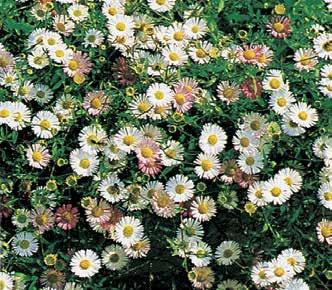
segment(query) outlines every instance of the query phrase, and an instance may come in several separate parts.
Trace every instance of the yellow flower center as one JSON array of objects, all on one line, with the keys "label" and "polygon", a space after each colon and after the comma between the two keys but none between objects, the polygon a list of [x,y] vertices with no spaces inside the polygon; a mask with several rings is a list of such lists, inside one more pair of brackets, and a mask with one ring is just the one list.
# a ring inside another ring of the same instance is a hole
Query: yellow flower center
[{"label": "yellow flower center", "polygon": [[282,277],[285,273],[284,269],[280,267],[276,267],[274,271],[274,274],[278,277]]},{"label": "yellow flower center", "polygon": [[139,251],[143,249],[145,245],[144,242],[140,241],[136,242],[132,247],[135,251]]},{"label": "yellow flower center", "polygon": [[280,188],[278,187],[273,187],[271,190],[271,194],[275,197],[276,197],[280,196],[281,192],[282,192]]},{"label": "yellow flower center", "polygon": [[285,177],[284,180],[287,185],[290,186],[294,183],[293,182],[292,178],[288,177]]},{"label": "yellow flower center", "polygon": [[66,31],[66,28],[64,24],[62,23],[58,23],[57,22],[56,27],[59,31],[64,32]]},{"label": "yellow flower center", "polygon": [[174,159],[175,157],[176,159],[177,153],[176,155],[176,150],[172,149],[167,149],[165,152],[167,156]]},{"label": "yellow flower center", "polygon": [[90,261],[86,259],[83,260],[79,262],[81,263],[79,265],[81,269],[86,270],[92,265]]},{"label": "yellow flower center", "polygon": [[243,137],[240,139],[240,143],[242,147],[248,147],[250,143],[249,138],[245,137]]},{"label": "yellow flower center", "polygon": [[328,226],[322,226],[320,230],[322,235],[323,235],[323,237],[327,238],[331,236],[332,234],[332,229]]},{"label": "yellow flower center", "polygon": [[186,99],[185,100],[185,95],[181,93],[176,93],[174,98],[176,102],[178,105],[182,105],[184,104]]},{"label": "yellow flower center", "polygon": [[274,7],[274,11],[277,12],[275,13],[281,15],[285,13],[286,10],[284,5],[282,4],[278,4]]},{"label": "yellow flower center", "polygon": [[14,119],[16,120],[14,121],[21,122],[23,121],[23,115],[19,112],[17,112],[13,115],[15,115]]},{"label": "yellow flower center", "polygon": [[174,52],[170,52],[169,55],[170,60],[173,61],[179,61],[180,59],[180,58],[178,54],[179,53]]},{"label": "yellow flower center", "polygon": [[284,107],[287,103],[286,99],[284,97],[280,97],[277,99],[277,103],[279,107]]},{"label": "yellow flower center", "polygon": [[141,155],[145,158],[149,158],[153,157],[154,151],[149,147],[143,147],[141,150]]},{"label": "yellow flower center", "polygon": [[124,226],[123,231],[123,235],[127,238],[131,237],[133,235],[134,231],[134,230],[133,226],[129,225],[125,225],[127,226]]},{"label": "yellow flower center", "polygon": [[209,160],[202,160],[201,162],[201,166],[204,171],[208,171],[212,169],[213,167],[213,163]]},{"label": "yellow flower center", "polygon": [[123,138],[123,143],[128,146],[132,145],[135,141],[136,140],[134,136],[130,135],[128,135]]},{"label": "yellow flower center", "polygon": [[154,108],[154,112],[157,114],[161,114],[165,112],[166,108],[162,106],[157,106]]},{"label": "yellow flower center", "polygon": [[255,131],[259,130],[261,127],[261,125],[259,121],[257,120],[255,120],[250,123],[250,128]]},{"label": "yellow flower center", "polygon": [[52,46],[56,44],[56,40],[53,38],[49,38],[48,40],[47,38],[47,43]]},{"label": "yellow flower center", "polygon": [[263,191],[261,190],[256,190],[255,195],[257,198],[261,199],[263,196]]},{"label": "yellow flower center", "polygon": [[285,28],[284,24],[280,22],[277,22],[272,25],[272,26],[275,31],[279,33],[282,33],[283,32]]},{"label": "yellow flower center", "polygon": [[298,113],[299,120],[300,119],[304,121],[308,119],[308,114],[304,111],[302,111]]},{"label": "yellow flower center", "polygon": [[266,279],[266,273],[264,269],[263,269],[259,271],[258,275],[260,279]]},{"label": "yellow flower center", "polygon": [[182,41],[184,38],[184,33],[180,31],[176,32],[175,32],[173,36],[173,38],[177,41]]},{"label": "yellow flower center", "polygon": [[166,194],[160,194],[157,199],[156,201],[158,206],[158,207],[162,208],[166,208],[170,203],[170,199],[168,195]]},{"label": "yellow flower center", "polygon": [[118,22],[115,27],[117,27],[115,28],[119,31],[125,31],[126,29],[126,24],[123,22]]},{"label": "yellow flower center", "polygon": [[49,219],[48,215],[45,213],[38,215],[35,219],[36,223],[41,226],[45,225],[45,223],[46,225]]},{"label": "yellow flower center", "polygon": [[93,216],[99,218],[97,217],[101,217],[104,213],[104,209],[99,206],[95,206],[91,211],[91,212]]},{"label": "yellow flower center", "polygon": [[64,57],[65,54],[63,50],[56,50],[55,53],[56,56],[60,58]]},{"label": "yellow flower center", "polygon": [[281,84],[280,80],[279,80],[275,78],[274,78],[270,80],[270,85],[272,89],[276,89],[280,88]]},{"label": "yellow flower center", "polygon": [[304,66],[309,65],[311,62],[311,60],[309,56],[305,55],[303,55],[300,59],[300,63]]},{"label": "yellow flower center", "polygon": [[11,112],[7,109],[5,108],[1,110],[0,111],[0,118],[5,118],[9,117],[10,113]]},{"label": "yellow flower center", "polygon": [[81,10],[77,9],[73,11],[73,15],[76,17],[78,17],[82,16],[82,14]]},{"label": "yellow flower center", "polygon": [[332,192],[325,192],[324,195],[325,200],[328,201],[332,201]]},{"label": "yellow flower center", "polygon": [[181,184],[178,184],[177,186],[176,184],[175,191],[177,194],[183,194],[185,191],[185,186]]},{"label": "yellow flower center", "polygon": [[167,0],[156,0],[156,3],[159,5],[164,5],[165,4]]},{"label": "yellow flower center", "polygon": [[223,94],[226,99],[231,99],[234,95],[234,89],[230,88],[227,88],[223,90]]},{"label": "yellow flower center", "polygon": [[42,153],[39,151],[35,151],[34,153],[33,151],[32,158],[35,162],[40,162],[42,159]]},{"label": "yellow flower center", "polygon": [[114,7],[109,7],[108,10],[108,14],[112,16],[116,15],[117,13],[117,9]]},{"label": "yellow flower center", "polygon": [[218,142],[218,138],[217,135],[213,134],[214,135],[210,135],[208,138],[208,142],[210,145],[214,145]]},{"label": "yellow flower center", "polygon": [[102,102],[99,97],[96,97],[92,99],[90,103],[91,107],[95,109],[99,109],[102,105]]},{"label": "yellow flower center", "polygon": [[165,96],[165,95],[161,90],[160,92],[159,90],[155,92],[154,95],[157,100],[162,100]]},{"label": "yellow flower center", "polygon": [[243,54],[243,55],[245,59],[250,60],[254,59],[256,56],[256,54],[254,50],[248,49],[249,50],[245,50]]},{"label": "yellow flower center", "polygon": [[79,67],[79,62],[76,60],[72,60],[70,61],[69,61],[68,65],[69,69],[74,71],[78,69]]},{"label": "yellow flower center", "polygon": [[191,27],[191,31],[194,33],[198,33],[199,31],[200,30],[198,25],[194,25]]},{"label": "yellow flower center", "polygon": [[137,109],[142,113],[147,112],[149,110],[150,106],[148,102],[144,102],[144,101],[140,103],[139,102]]},{"label": "yellow flower center", "polygon": [[206,53],[204,49],[200,48],[199,47],[196,51],[196,55],[198,58],[202,58],[206,57],[207,54]]},{"label": "yellow flower center", "polygon": [[326,44],[325,42],[323,46],[324,50],[328,51],[326,52],[331,52],[332,50],[332,41],[330,40],[326,42]]},{"label": "yellow flower center", "polygon": [[209,208],[207,203],[205,202],[201,202],[203,203],[199,204],[198,208],[198,212],[201,214],[207,214],[209,212]]},{"label": "yellow flower center", "polygon": [[49,130],[51,128],[51,124],[49,120],[45,119],[44,119],[40,122],[40,126],[42,129]]},{"label": "yellow flower center", "polygon": [[246,158],[245,161],[248,166],[252,166],[255,162],[254,158],[250,156]]},{"label": "yellow flower center", "polygon": [[79,165],[81,168],[86,169],[90,167],[90,161],[87,159],[82,159],[79,164]]},{"label": "yellow flower center", "polygon": [[297,263],[296,259],[293,257],[291,257],[287,259],[287,263],[292,266],[295,266]]}]

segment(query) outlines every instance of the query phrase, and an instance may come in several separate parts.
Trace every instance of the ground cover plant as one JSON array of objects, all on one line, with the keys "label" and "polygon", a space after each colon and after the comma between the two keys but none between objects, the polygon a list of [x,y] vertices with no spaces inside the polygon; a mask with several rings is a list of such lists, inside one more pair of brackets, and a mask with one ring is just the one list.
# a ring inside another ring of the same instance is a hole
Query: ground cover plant
[{"label": "ground cover plant", "polygon": [[219,290],[272,289],[302,290],[313,289],[331,289],[332,199],[332,45],[331,20],[332,2],[328,0],[287,0],[283,1],[223,0],[188,1],[172,0],[52,0],[26,1],[2,0],[0,4],[0,245],[0,290],[21,289],[111,290],[130,289],[215,289]]}]

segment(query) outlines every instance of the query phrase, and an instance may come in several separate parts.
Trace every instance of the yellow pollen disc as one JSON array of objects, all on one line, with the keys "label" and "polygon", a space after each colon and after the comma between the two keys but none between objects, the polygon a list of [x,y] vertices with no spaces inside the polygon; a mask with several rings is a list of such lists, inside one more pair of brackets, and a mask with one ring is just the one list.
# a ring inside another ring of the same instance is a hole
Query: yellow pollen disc
[{"label": "yellow pollen disc", "polygon": [[131,237],[133,235],[134,231],[134,230],[133,226],[129,225],[125,225],[127,226],[124,226],[123,231],[123,235],[127,238]]},{"label": "yellow pollen disc", "polygon": [[279,107],[284,107],[287,103],[286,99],[284,97],[280,97],[277,99],[277,103]]},{"label": "yellow pollen disc", "polygon": [[56,44],[56,40],[52,38],[49,38],[47,41],[48,44],[51,45],[55,45]]},{"label": "yellow pollen disc", "polygon": [[280,22],[277,22],[272,25],[272,26],[275,31],[279,33],[282,33],[283,32],[285,28],[284,24]]},{"label": "yellow pollen disc", "polygon": [[139,111],[139,112],[143,113],[148,111],[150,107],[149,103],[145,102],[140,102],[142,103],[139,103],[137,108]]},{"label": "yellow pollen disc", "polygon": [[263,197],[263,193],[262,190],[258,190],[255,192],[255,196],[260,199]]},{"label": "yellow pollen disc", "polygon": [[99,97],[96,97],[92,99],[90,103],[91,107],[95,109],[99,109],[102,105],[102,103]]},{"label": "yellow pollen disc", "polygon": [[209,208],[206,202],[201,202],[203,203],[199,204],[198,208],[198,212],[201,214],[207,214],[209,212]]},{"label": "yellow pollen disc", "polygon": [[99,217],[103,215],[104,213],[104,211],[101,207],[98,206],[94,207],[91,211],[91,212],[93,216],[98,218]]},{"label": "yellow pollen disc", "polygon": [[174,157],[175,159],[177,155],[175,150],[171,149],[167,149],[165,153],[166,153],[167,156],[174,159]]},{"label": "yellow pollen disc", "polygon": [[199,47],[196,51],[196,55],[198,58],[202,58],[206,57],[207,54],[206,53],[204,49],[200,48]]},{"label": "yellow pollen disc", "polygon": [[71,60],[70,62],[69,60],[68,66],[70,70],[74,70],[73,71],[78,69],[79,68],[79,64],[77,60]]},{"label": "yellow pollen disc", "polygon": [[275,197],[276,197],[280,196],[281,192],[282,192],[280,188],[276,187],[275,187],[271,189],[271,194]]},{"label": "yellow pollen disc", "polygon": [[170,199],[167,194],[161,194],[163,195],[159,195],[157,199],[157,204],[159,208],[166,208],[170,203]]},{"label": "yellow pollen disc", "polygon": [[155,92],[154,95],[157,100],[161,100],[164,99],[165,95],[163,92],[158,90],[158,91]]},{"label": "yellow pollen disc", "polygon": [[131,135],[128,135],[123,138],[123,143],[128,146],[132,145],[135,141],[135,137]]},{"label": "yellow pollen disc", "polygon": [[112,7],[108,8],[108,14],[112,16],[116,15],[117,13],[117,9],[115,7]]},{"label": "yellow pollen disc", "polygon": [[35,151],[34,153],[33,151],[32,158],[35,162],[40,162],[42,159],[42,153],[39,151]]},{"label": "yellow pollen disc", "polygon": [[280,88],[281,84],[280,80],[279,80],[275,78],[274,78],[270,80],[270,83],[269,83],[272,89],[276,89]]},{"label": "yellow pollen disc", "polygon": [[180,184],[178,184],[177,186],[176,184],[175,191],[177,194],[183,194],[185,191],[185,186]]},{"label": "yellow pollen disc", "polygon": [[245,50],[243,54],[244,58],[248,60],[251,60],[255,58],[256,56],[256,55],[255,51],[254,51],[250,49],[246,50]]},{"label": "yellow pollen disc", "polygon": [[73,11],[73,15],[76,17],[80,17],[82,14],[81,10],[77,9]]},{"label": "yellow pollen disc", "polygon": [[293,257],[291,257],[287,259],[287,263],[292,266],[295,266],[297,263],[296,259]]},{"label": "yellow pollen disc", "polygon": [[249,158],[248,156],[245,160],[245,162],[248,166],[252,166],[255,162],[254,158],[249,156]]},{"label": "yellow pollen disc", "polygon": [[329,51],[327,52],[331,52],[332,50],[332,41],[330,40],[331,41],[327,41],[326,44],[325,42],[323,46],[324,50]]},{"label": "yellow pollen disc", "polygon": [[118,22],[115,27],[116,27],[117,30],[121,31],[125,31],[126,29],[126,24],[123,22]]},{"label": "yellow pollen disc", "polygon": [[81,84],[85,81],[85,77],[84,74],[76,73],[73,78],[74,82],[77,84]]},{"label": "yellow pollen disc", "polygon": [[170,52],[169,55],[170,60],[173,61],[179,61],[180,59],[180,58],[178,54],[179,53],[174,52]]},{"label": "yellow pollen disc", "polygon": [[37,216],[35,220],[38,225],[43,225],[47,224],[47,223],[49,219],[47,214],[42,214],[38,216]]},{"label": "yellow pollen disc", "polygon": [[64,24],[62,23],[58,23],[57,22],[56,27],[59,31],[64,32],[66,31],[66,28]]},{"label": "yellow pollen disc", "polygon": [[311,60],[309,56],[305,55],[303,55],[300,60],[301,65],[305,66],[310,64],[311,62]]},{"label": "yellow pollen disc", "polygon": [[260,122],[257,120],[255,120],[250,123],[250,128],[255,131],[259,130],[261,127]]},{"label": "yellow pollen disc", "polygon": [[234,95],[234,89],[230,88],[227,88],[223,90],[223,94],[226,99],[231,99]]},{"label": "yellow pollen disc", "polygon": [[153,157],[154,152],[151,148],[147,147],[143,147],[141,150],[141,155],[145,158],[149,158]]},{"label": "yellow pollen disc", "polygon": [[208,138],[208,142],[210,145],[214,145],[218,142],[218,138],[217,135],[213,134],[214,135],[210,135]]},{"label": "yellow pollen disc", "polygon": [[165,4],[167,0],[156,0],[156,3],[159,5],[164,5]]},{"label": "yellow pollen disc", "polygon": [[245,137],[242,137],[240,140],[240,142],[241,146],[246,148],[247,147],[248,147],[250,143],[249,138]]},{"label": "yellow pollen disc", "polygon": [[303,122],[304,121],[308,119],[308,114],[304,111],[302,111],[298,113],[299,120],[300,118]]},{"label": "yellow pollen disc", "polygon": [[323,237],[327,238],[331,236],[332,234],[332,229],[328,226],[322,226],[320,229],[321,233],[323,236]]},{"label": "yellow pollen disc", "polygon": [[213,167],[213,163],[209,160],[202,160],[201,162],[201,166],[204,171],[208,171],[212,169]]},{"label": "yellow pollen disc", "polygon": [[40,127],[43,129],[49,130],[51,128],[51,124],[49,120],[45,119],[40,122]]},{"label": "yellow pollen disc", "polygon": [[63,50],[56,50],[55,53],[56,56],[60,58],[64,57],[65,54]]},{"label": "yellow pollen disc", "polygon": [[287,185],[290,186],[294,183],[293,182],[292,178],[288,177],[285,177],[284,180]]},{"label": "yellow pollen disc", "polygon": [[173,36],[173,38],[177,41],[182,41],[184,38],[184,33],[180,31],[176,32],[175,32]]},{"label": "yellow pollen disc", "polygon": [[266,273],[264,269],[262,270],[260,270],[258,274],[259,278],[262,279],[266,279]]},{"label": "yellow pollen disc", "polygon": [[284,269],[280,267],[276,267],[274,270],[274,274],[278,277],[282,277],[285,273]]},{"label": "yellow pollen disc", "polygon": [[332,201],[332,192],[325,192],[324,195],[325,200],[328,201]]},{"label": "yellow pollen disc", "polygon": [[199,26],[198,25],[194,25],[191,27],[191,31],[194,33],[198,33],[199,31]]},{"label": "yellow pollen disc", "polygon": [[87,159],[82,159],[79,164],[79,165],[81,168],[86,169],[90,167],[90,161]]},{"label": "yellow pollen disc", "polygon": [[16,112],[15,115],[14,119],[16,120],[14,121],[21,122],[23,121],[23,116],[20,112]]},{"label": "yellow pollen disc", "polygon": [[11,112],[7,109],[5,108],[1,110],[0,111],[0,118],[5,118],[9,117],[10,113]]},{"label": "yellow pollen disc", "polygon": [[89,260],[85,259],[79,262],[81,263],[79,265],[81,269],[86,270],[89,268],[90,268],[91,264],[91,262]]},{"label": "yellow pollen disc", "polygon": [[157,114],[161,114],[165,112],[166,108],[162,106],[157,106],[154,108],[154,112]]},{"label": "yellow pollen disc", "polygon": [[185,95],[181,93],[176,93],[174,97],[175,100],[178,105],[182,105],[184,104],[186,99],[185,100]]}]

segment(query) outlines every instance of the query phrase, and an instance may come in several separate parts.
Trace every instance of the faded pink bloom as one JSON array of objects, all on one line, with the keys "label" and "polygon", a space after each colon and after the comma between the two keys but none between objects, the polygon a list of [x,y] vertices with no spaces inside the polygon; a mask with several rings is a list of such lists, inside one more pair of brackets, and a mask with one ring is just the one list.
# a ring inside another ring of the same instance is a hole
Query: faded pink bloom
[{"label": "faded pink bloom", "polygon": [[140,141],[137,145],[136,150],[137,158],[138,158],[140,162],[146,162],[158,160],[160,159],[160,154],[161,152],[159,147],[157,143],[151,139],[149,138],[144,138],[144,139]]},{"label": "faded pink bloom", "polygon": [[55,216],[55,220],[57,224],[57,226],[65,230],[70,230],[76,227],[77,222],[78,224],[79,214],[78,209],[70,204],[66,204],[68,205],[63,205],[57,209]]},{"label": "faded pink bloom", "polygon": [[246,44],[241,47],[238,47],[237,52],[237,57],[240,62],[246,64],[257,64],[257,60],[261,57],[262,53],[261,49],[256,45],[254,44],[246,45]]},{"label": "faded pink bloom", "polygon": [[288,17],[284,16],[275,16],[277,17],[273,17],[267,25],[267,31],[271,33],[273,37],[283,39],[288,37],[288,36],[291,32],[290,21]]},{"label": "faded pink bloom", "polygon": [[152,160],[146,161],[139,160],[138,166],[141,171],[145,174],[147,175],[154,176],[158,174],[161,170],[162,166],[160,158],[156,160]]},{"label": "faded pink bloom", "polygon": [[176,85],[174,88],[174,93],[172,101],[174,107],[176,108],[177,112],[184,113],[188,111],[192,106],[193,104],[194,96],[192,92],[188,90],[183,86]]},{"label": "faded pink bloom", "polygon": [[263,87],[261,81],[254,79],[248,79],[240,86],[242,92],[245,96],[246,97],[250,99],[255,99],[261,96]]},{"label": "faded pink bloom", "polygon": [[108,96],[105,95],[103,91],[94,91],[96,92],[91,92],[87,93],[84,99],[83,106],[83,108],[87,110],[89,114],[95,116],[100,114],[108,109],[109,105],[109,100]]},{"label": "faded pink bloom", "polygon": [[64,70],[69,76],[73,77],[76,75],[83,75],[83,76],[87,74],[91,71],[92,67],[92,64],[87,54],[80,52],[82,51],[78,51],[74,53],[72,58],[64,65]]}]

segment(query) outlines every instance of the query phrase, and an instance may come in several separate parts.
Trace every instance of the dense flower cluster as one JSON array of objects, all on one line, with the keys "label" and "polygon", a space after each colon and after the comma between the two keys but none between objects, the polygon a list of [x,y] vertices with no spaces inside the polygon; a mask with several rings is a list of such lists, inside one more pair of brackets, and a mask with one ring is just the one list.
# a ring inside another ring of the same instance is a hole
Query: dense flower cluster
[{"label": "dense flower cluster", "polygon": [[5,0],[0,9],[9,13],[0,23],[0,127],[1,161],[0,184],[1,258],[0,289],[78,290],[83,289],[279,289],[290,290],[329,289],[332,276],[327,254],[332,241],[332,130],[331,116],[332,100],[332,33],[328,32],[332,1],[311,0],[280,3],[255,1],[105,0],[41,0],[35,1]]}]

